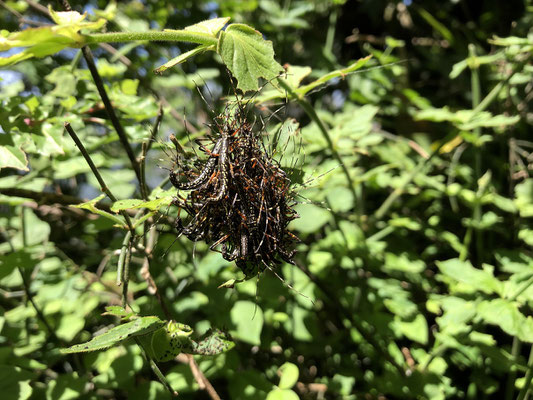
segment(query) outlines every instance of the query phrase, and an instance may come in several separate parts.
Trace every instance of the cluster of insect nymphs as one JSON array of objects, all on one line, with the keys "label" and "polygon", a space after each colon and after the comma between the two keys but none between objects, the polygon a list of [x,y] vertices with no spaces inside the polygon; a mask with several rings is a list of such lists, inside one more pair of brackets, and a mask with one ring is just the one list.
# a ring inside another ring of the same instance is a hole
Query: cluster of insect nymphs
[{"label": "cluster of insect nymphs", "polygon": [[188,169],[182,166],[179,155],[184,153],[175,138],[170,136],[176,148],[178,172],[170,171],[170,181],[177,190],[189,191],[187,197],[176,195],[173,204],[186,211],[190,219],[185,223],[179,215],[175,222],[176,231],[193,241],[202,240],[209,244],[211,250],[220,251],[224,259],[235,262],[248,279],[267,268],[271,269],[282,260],[293,264],[294,244],[299,239],[286,228],[290,221],[298,217],[294,209],[294,195],[290,179],[263,144],[261,132],[254,132],[252,125],[247,121],[245,105],[240,104],[232,110],[228,109],[216,118],[212,127],[213,133],[207,144],[197,143],[204,155],[196,160],[194,167]]}]

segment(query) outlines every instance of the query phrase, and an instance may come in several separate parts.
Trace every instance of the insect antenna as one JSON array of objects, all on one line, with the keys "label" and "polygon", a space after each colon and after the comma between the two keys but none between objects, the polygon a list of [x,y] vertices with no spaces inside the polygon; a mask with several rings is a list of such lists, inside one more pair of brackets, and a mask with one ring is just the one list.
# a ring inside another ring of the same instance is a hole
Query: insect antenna
[{"label": "insect antenna", "polygon": [[295,289],[292,285],[288,283],[270,266],[262,260],[261,260],[265,267],[269,270],[281,281],[283,285],[297,293],[299,295],[308,300],[315,306],[316,306],[314,300]]}]

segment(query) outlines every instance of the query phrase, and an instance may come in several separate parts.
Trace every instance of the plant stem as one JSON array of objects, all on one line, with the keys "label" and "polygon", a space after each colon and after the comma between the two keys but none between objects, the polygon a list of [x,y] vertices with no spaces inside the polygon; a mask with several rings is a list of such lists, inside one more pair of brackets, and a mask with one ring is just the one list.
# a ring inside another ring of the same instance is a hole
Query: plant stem
[{"label": "plant stem", "polygon": [[[57,339],[54,331],[47,321],[42,311],[39,307],[34,300],[33,296],[30,289],[31,283],[22,267],[17,266],[17,270],[21,276],[22,281],[25,295],[35,310],[37,316],[39,320],[41,320],[52,338]],[[27,245],[27,240],[25,232],[26,228],[25,219],[24,212],[25,214],[25,208],[21,206],[21,225],[22,241],[24,249]],[[15,252],[16,250],[11,241],[8,235],[4,230],[4,228],[1,228],[1,233],[5,240],[8,244],[12,252]]]},{"label": "plant stem", "polygon": [[200,387],[202,386],[206,391],[212,400],[222,400],[218,394],[210,382],[203,373],[200,369],[193,356],[189,354],[187,354],[188,363],[192,373],[197,382]]},{"label": "plant stem", "polygon": [[63,125],[79,149],[99,183],[102,191],[109,197],[111,201],[116,202],[117,200],[116,198],[109,189],[87,151],[77,135],[70,125],[71,124],[67,122]]},{"label": "plant stem", "polygon": [[[511,367],[507,380],[506,385],[505,396],[505,400],[511,400],[513,396],[515,388],[516,372],[516,368]],[[516,365],[517,362],[517,358],[520,353],[521,345],[521,341],[515,336],[513,338],[511,354]]]},{"label": "plant stem", "polygon": [[152,370],[159,380],[168,391],[174,397],[178,396],[178,392],[173,389],[170,385],[168,381],[162,373],[153,359],[149,355],[146,351],[137,337],[134,337],[135,342],[140,348],[143,355],[145,359],[149,364]]},{"label": "plant stem", "polygon": [[[102,79],[99,74],[91,51],[88,46],[84,45],[81,49],[86,62],[105,108],[113,126],[115,129],[132,165],[138,181],[141,182],[140,172],[140,168],[127,138],[127,136],[117,116],[105,89]],[[61,0],[61,4],[66,11],[73,11],[68,1],[69,0]],[[110,34],[102,34],[106,36]]]},{"label": "plant stem", "polygon": [[[87,151],[75,132],[71,126],[69,122],[65,122],[64,126],[67,131],[79,149],[99,183],[103,192],[109,197],[111,201],[116,202],[117,200],[116,198],[109,189]],[[121,210],[120,213],[124,218],[127,224],[130,231],[134,229],[129,215],[123,210]]]},{"label": "plant stem", "polygon": [[85,40],[85,44],[118,42],[141,41],[170,41],[189,42],[207,45],[217,45],[218,39],[212,35],[208,34],[198,33],[185,30],[168,30],[164,31],[127,32],[96,33],[90,34],[84,36]]},{"label": "plant stem", "polygon": [[529,390],[533,376],[533,346],[531,346],[530,355],[529,354],[528,365],[528,369],[525,376],[524,384],[518,395],[517,400],[524,400],[529,394]]},{"label": "plant stem", "polygon": [[145,168],[146,162],[146,156],[159,130],[160,125],[163,117],[163,108],[160,102],[158,113],[153,127],[150,136],[148,140],[142,143],[141,154],[139,158],[140,170],[140,186],[141,194],[142,198],[146,201],[148,200],[149,190],[146,180]]},{"label": "plant stem", "polygon": [[119,137],[121,143],[125,150],[139,182],[140,182],[140,169],[126,134],[117,116],[105,89],[103,81],[99,74],[91,51],[88,46],[82,46],[82,52],[86,61],[104,106],[112,124]]},{"label": "plant stem", "polygon": [[[471,65],[471,80],[472,102],[472,109],[475,109],[479,105],[481,97],[480,81],[479,76],[479,71],[477,63],[473,62]],[[482,231],[476,227],[475,232],[471,230],[471,235],[475,233],[476,249],[476,256],[477,264],[480,264],[482,260]],[[474,165],[476,180],[478,180],[481,176],[481,152],[479,146],[475,144],[474,148],[475,166]],[[476,201],[474,205],[473,216],[473,221],[478,228],[481,220],[481,201]],[[475,60],[476,54],[474,45],[470,43],[469,48],[470,58]],[[478,139],[481,135],[481,129],[479,128],[474,129],[474,134]],[[468,246],[465,250],[468,251]]]},{"label": "plant stem", "polygon": [[376,220],[379,220],[385,216],[394,202],[402,195],[405,189],[412,181],[416,176],[435,155],[439,152],[443,145],[447,143],[455,134],[449,135],[444,138],[435,150],[426,158],[422,158],[419,162],[407,176],[401,186],[397,188],[388,196],[375,213],[374,216]]},{"label": "plant stem", "polygon": [[[358,199],[360,197],[356,191],[354,182],[349,172],[340,155],[336,150],[327,128],[310,103],[302,95],[298,95],[284,80],[278,78],[277,82],[287,91],[291,98],[297,101],[312,121],[316,123],[320,131],[325,139],[332,154],[341,167],[346,178],[349,190],[353,193],[354,199]],[[356,217],[359,222],[361,216],[359,212]],[[360,204],[357,204],[357,210]]]},{"label": "plant stem", "polygon": [[[128,295],[129,277],[130,261],[131,263],[132,251],[133,243],[135,236],[132,234],[128,243],[126,258],[124,266],[123,277],[122,304],[125,309],[128,304]],[[131,234],[131,231],[127,232]]]},{"label": "plant stem", "polygon": [[[334,78],[339,77],[343,78],[347,75],[354,72],[362,67],[372,58],[371,54],[370,56],[365,57],[358,60],[351,65],[346,68],[336,70],[328,73],[324,75],[312,82],[306,85],[302,86],[297,89],[293,90],[291,88],[291,93],[297,94],[298,98],[303,98],[302,96],[308,93],[317,87],[322,85],[326,83],[330,80]],[[286,85],[284,87],[287,91]],[[278,83],[279,81],[282,79],[278,79]]]},{"label": "plant stem", "polygon": [[518,289],[516,293],[507,300],[509,301],[515,301],[518,297],[519,296],[533,284],[533,276],[531,276],[524,284],[520,289]]}]

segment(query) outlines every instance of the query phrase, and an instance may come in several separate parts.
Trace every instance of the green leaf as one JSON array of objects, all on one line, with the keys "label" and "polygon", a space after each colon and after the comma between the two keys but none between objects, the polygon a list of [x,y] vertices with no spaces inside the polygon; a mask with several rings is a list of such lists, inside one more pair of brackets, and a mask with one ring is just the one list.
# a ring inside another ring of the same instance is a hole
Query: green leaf
[{"label": "green leaf", "polygon": [[475,269],[470,262],[457,259],[452,259],[448,260],[435,262],[441,272],[453,281],[456,281],[464,285],[456,288],[458,291],[465,290],[470,293],[472,293],[478,290],[488,294],[496,293],[501,295],[503,287],[502,283],[496,278],[493,275],[489,268],[483,269]]},{"label": "green leaf", "polygon": [[500,115],[492,116],[488,113],[479,113],[472,118],[469,122],[457,125],[459,128],[465,130],[472,130],[476,128],[483,127],[503,127],[509,125],[514,125],[520,121],[520,116],[510,116]]},{"label": "green leaf", "polygon": [[0,170],[4,168],[12,168],[24,171],[29,171],[28,166],[28,161],[24,152],[19,148],[14,146],[4,145],[0,145]]},{"label": "green leaf", "polygon": [[229,21],[231,17],[226,17],[222,18],[215,18],[203,21],[193,25],[184,28],[184,30],[198,33],[204,33],[209,34],[215,37]]},{"label": "green leaf", "polygon": [[1,279],[7,276],[16,268],[31,268],[35,266],[38,261],[29,253],[26,248],[4,255],[0,255],[0,279]]},{"label": "green leaf", "polygon": [[30,398],[33,389],[30,385],[30,379],[34,378],[34,374],[21,368],[9,365],[0,365],[0,390],[2,394],[2,398],[8,400],[25,400]]},{"label": "green leaf", "polygon": [[230,336],[222,331],[218,330],[209,330],[199,342],[193,343],[192,354],[207,355],[215,355],[231,350],[236,344],[231,340]]},{"label": "green leaf", "polygon": [[133,316],[136,315],[131,311],[127,311],[124,307],[118,306],[108,306],[104,309],[107,311],[101,314],[103,315],[110,315],[118,317],[122,319],[128,319]]},{"label": "green leaf", "polygon": [[280,389],[289,389],[293,387],[297,383],[299,375],[299,370],[297,366],[289,362],[284,363],[278,370],[281,375],[279,385],[278,385]]},{"label": "green leaf", "polygon": [[126,209],[135,209],[146,208],[153,211],[158,211],[162,207],[170,205],[172,201],[172,196],[167,196],[145,202],[138,199],[120,200],[114,203],[110,210],[117,212]]},{"label": "green leaf", "polygon": [[125,223],[122,217],[114,215],[105,211],[101,210],[96,207],[96,204],[107,196],[103,194],[87,202],[75,205],[70,205],[70,207],[80,208],[82,209],[86,209],[92,212],[92,213],[100,215],[113,221],[121,226],[125,229],[127,228]]},{"label": "green leaf", "polygon": [[[150,347],[152,356],[158,361],[165,362],[173,359],[183,351],[188,353],[192,347],[192,341],[189,336],[193,333],[193,331],[190,326],[173,321],[169,321],[164,328],[159,329],[154,332],[150,340]],[[146,337],[143,341],[146,342]]]},{"label": "green leaf", "polygon": [[494,300],[481,302],[478,306],[478,315],[485,320],[485,322],[499,326],[502,330],[512,336],[516,336],[524,342],[533,343],[533,318],[530,316],[526,317],[518,310],[518,303],[502,299],[496,299]]},{"label": "green leaf", "polygon": [[299,400],[298,396],[294,391],[286,389],[274,389],[273,391],[269,392],[266,398],[266,400]]},{"label": "green leaf", "polygon": [[16,54],[6,57],[0,57],[0,66],[10,65],[33,57],[44,57],[55,53],[67,47],[78,47],[84,44],[84,37],[78,32],[82,29],[89,29],[93,30],[101,28],[105,23],[105,19],[100,19],[94,22],[83,22],[87,14],[82,15],[76,12],[55,12],[49,6],[49,12],[57,25],[46,26],[37,28],[32,28],[19,32],[15,32],[11,33],[2,29],[0,33],[0,52],[20,47],[26,47],[26,49]]},{"label": "green leaf", "polygon": [[69,342],[84,328],[85,324],[85,319],[83,314],[68,314],[62,316],[60,322],[58,326],[55,330],[57,337],[67,342]]},{"label": "green leaf", "polygon": [[386,253],[385,257],[385,261],[384,268],[388,271],[399,271],[408,272],[416,274],[422,273],[426,267],[425,263],[419,259],[411,259],[405,254],[401,254],[397,255],[393,253]]},{"label": "green leaf", "polygon": [[231,331],[233,337],[253,345],[258,345],[261,343],[260,338],[263,325],[263,311],[256,303],[249,301],[237,301],[230,312],[231,321],[235,325],[235,329]]},{"label": "green leaf", "polygon": [[242,24],[232,24],[226,28],[226,30],[221,32],[218,44],[217,51],[220,55],[224,63],[238,81],[237,87],[243,91],[258,90],[258,79],[263,78],[269,81],[277,76],[284,70],[274,59],[274,53],[272,42],[263,40],[261,33],[246,25]]},{"label": "green leaf", "polygon": [[115,212],[115,213],[121,210],[134,208],[138,208],[138,205],[143,203],[143,200],[135,199],[129,199],[125,200],[119,200],[112,204],[111,211]]},{"label": "green leaf", "polygon": [[515,204],[519,211],[521,217],[527,218],[533,216],[533,179],[529,178],[523,181],[515,186]]},{"label": "green leaf", "polygon": [[397,321],[398,327],[400,331],[403,335],[409,339],[424,345],[427,344],[428,338],[428,329],[427,322],[424,316],[420,314],[418,314],[413,321]]},{"label": "green leaf", "polygon": [[127,323],[117,326],[102,334],[95,337],[90,341],[82,344],[75,345],[65,349],[60,349],[63,354],[73,353],[87,352],[106,349],[115,345],[122,343],[132,337],[141,336],[154,332],[164,326],[165,322],[154,316],[148,316],[139,318]]},{"label": "green leaf", "polygon": [[301,204],[296,207],[296,210],[301,217],[291,222],[288,229],[299,231],[305,233],[315,233],[331,219],[331,214],[326,210],[312,204]]},{"label": "green leaf", "polygon": [[160,74],[168,69],[185,62],[190,58],[209,50],[213,50],[216,48],[212,45],[200,45],[194,49],[181,54],[155,69],[154,68],[154,73]]},{"label": "green leaf", "polygon": [[75,372],[73,373],[61,374],[55,379],[48,382],[46,387],[47,399],[62,400],[72,400],[82,398],[85,391],[85,387],[88,382],[86,377],[81,377]]},{"label": "green leaf", "polygon": [[451,79],[455,79],[465,69],[469,66],[472,68],[477,68],[481,65],[486,64],[490,64],[500,60],[504,58],[505,56],[503,52],[499,52],[497,53],[485,56],[480,56],[470,57],[457,63],[453,66],[452,70],[449,76]]},{"label": "green leaf", "polygon": [[520,37],[512,36],[504,38],[496,36],[494,36],[493,39],[489,39],[489,43],[494,44],[498,46],[506,46],[504,47],[518,45],[520,46],[527,45],[533,45],[533,39],[531,39],[531,36],[525,37]]},{"label": "green leaf", "polygon": [[349,66],[343,69],[336,70],[329,73],[306,85],[297,89],[296,92],[303,95],[307,94],[308,92],[317,87],[326,83],[330,80],[334,78],[340,77],[344,78],[348,74],[353,73],[364,66],[372,58],[372,54],[368,56],[360,59],[353,63]]},{"label": "green leaf", "polygon": [[348,212],[353,208],[354,204],[354,197],[352,191],[345,187],[337,186],[328,191],[327,196],[328,201],[329,205],[334,212]]},{"label": "green leaf", "polygon": [[422,18],[430,25],[432,26],[435,31],[436,31],[445,39],[451,44],[454,40],[453,34],[451,32],[446,26],[446,25],[437,20],[433,15],[423,8],[416,8]]}]

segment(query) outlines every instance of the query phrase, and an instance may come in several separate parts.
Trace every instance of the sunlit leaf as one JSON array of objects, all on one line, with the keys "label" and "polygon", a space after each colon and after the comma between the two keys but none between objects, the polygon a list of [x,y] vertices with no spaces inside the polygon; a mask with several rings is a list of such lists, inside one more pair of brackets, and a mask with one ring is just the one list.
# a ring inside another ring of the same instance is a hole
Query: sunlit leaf
[{"label": "sunlit leaf", "polygon": [[82,22],[86,18],[86,14],[82,15],[75,11],[67,12],[54,12],[50,6],[49,11],[57,25],[30,28],[23,31],[10,33],[4,30],[0,32],[0,51],[5,51],[14,48],[26,48],[19,53],[6,57],[0,57],[0,66],[13,64],[34,57],[42,57],[53,54],[67,47],[78,47],[84,44],[83,36],[78,32],[82,29],[96,30],[102,27],[106,22],[103,18],[93,22]]},{"label": "sunlit leaf", "polygon": [[245,92],[251,90],[257,90],[259,86],[258,81],[259,78],[270,80],[278,76],[284,69],[274,60],[274,53],[272,42],[263,40],[261,33],[246,25],[242,24],[232,24],[227,27],[226,30],[221,32],[218,44],[217,51],[228,68],[238,81],[237,87]]},{"label": "sunlit leaf", "polygon": [[117,326],[102,334],[95,337],[90,341],[86,343],[75,345],[65,349],[61,349],[61,352],[66,354],[71,353],[87,352],[106,349],[123,342],[133,337],[145,335],[155,331],[164,326],[165,322],[154,316],[149,316],[147,317],[142,317],[121,325]]},{"label": "sunlit leaf", "polygon": [[125,228],[125,222],[122,216],[115,215],[107,212],[96,207],[97,203],[107,196],[103,194],[87,202],[75,205],[71,205],[71,207],[79,208],[88,210],[95,214],[97,214],[109,219],[122,226]]},{"label": "sunlit leaf", "polygon": [[162,73],[168,69],[185,62],[191,58],[208,50],[215,50],[214,46],[210,45],[200,45],[194,49],[181,54],[165,63],[154,70],[155,73]]},{"label": "sunlit leaf", "polygon": [[28,166],[28,161],[24,152],[20,149],[16,147],[12,146],[0,145],[0,169],[7,168],[12,168],[24,171],[29,171]]},{"label": "sunlit leaf", "polygon": [[281,375],[279,385],[278,385],[280,389],[290,389],[295,385],[298,380],[299,375],[299,371],[297,366],[291,363],[287,362],[280,367],[279,371]]},{"label": "sunlit leaf", "polygon": [[241,300],[243,301],[237,301],[231,310],[231,319],[236,328],[232,332],[232,336],[242,341],[255,345],[259,345],[261,333],[263,326],[263,313],[260,307],[252,301]]},{"label": "sunlit leaf", "polygon": [[194,32],[202,33],[206,33],[211,35],[216,36],[221,29],[228,23],[230,19],[228,16],[224,18],[215,18],[203,21],[193,25],[187,27],[183,30]]}]

